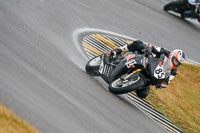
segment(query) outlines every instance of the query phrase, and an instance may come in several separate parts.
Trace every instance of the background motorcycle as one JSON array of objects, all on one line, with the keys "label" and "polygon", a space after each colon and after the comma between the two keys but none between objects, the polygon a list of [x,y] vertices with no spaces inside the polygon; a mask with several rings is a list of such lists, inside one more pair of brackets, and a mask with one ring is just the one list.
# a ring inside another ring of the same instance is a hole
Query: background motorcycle
[{"label": "background motorcycle", "polygon": [[[177,13],[180,13],[181,17],[184,18],[198,19],[200,12],[200,2],[192,3],[188,2],[191,0],[177,0],[173,1],[165,5],[164,8],[165,11],[173,11]],[[191,10],[191,8],[196,8],[194,9],[195,11],[195,12]],[[189,13],[186,12],[191,12]]]},{"label": "background motorcycle", "polygon": [[[130,92],[138,89],[142,89],[144,87],[148,85],[155,85],[160,84],[165,81],[165,79],[169,76],[171,71],[171,67],[170,65],[171,61],[164,55],[163,56],[162,54],[160,58],[155,58],[152,56],[146,57],[145,54],[135,54],[131,53],[124,57],[120,55],[115,58],[111,57],[113,56],[108,56],[108,54],[104,54],[97,56],[92,59],[88,61],[85,68],[87,73],[92,76],[101,76],[109,85],[109,91],[115,94],[121,94]],[[142,67],[134,67],[130,69],[124,74],[123,74],[116,78],[118,79],[114,79],[114,81],[110,82],[110,75],[117,66],[120,71],[120,67],[124,67],[124,64],[128,67],[132,66],[130,65],[137,66],[144,66]]]}]

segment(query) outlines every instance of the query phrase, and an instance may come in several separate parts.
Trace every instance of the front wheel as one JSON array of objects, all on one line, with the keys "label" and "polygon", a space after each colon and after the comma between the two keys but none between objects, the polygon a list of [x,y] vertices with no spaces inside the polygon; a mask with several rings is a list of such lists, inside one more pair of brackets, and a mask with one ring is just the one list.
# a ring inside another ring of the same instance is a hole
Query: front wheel
[{"label": "front wheel", "polygon": [[140,88],[141,87],[145,86],[146,82],[146,81],[143,75],[139,73],[136,73],[132,75],[132,76],[125,80],[121,79],[121,77],[117,79],[110,83],[109,88],[108,88],[110,92],[112,92],[114,94],[122,94],[130,92]]},{"label": "front wheel", "polygon": [[172,2],[171,2],[165,5],[163,9],[166,11],[178,11],[178,9],[180,2],[178,1],[174,1]]},{"label": "front wheel", "polygon": [[99,73],[99,69],[102,59],[101,60],[101,55],[100,55],[98,56],[97,56],[90,60],[88,62],[86,65],[85,69],[87,73],[91,76],[99,76],[100,74]]}]

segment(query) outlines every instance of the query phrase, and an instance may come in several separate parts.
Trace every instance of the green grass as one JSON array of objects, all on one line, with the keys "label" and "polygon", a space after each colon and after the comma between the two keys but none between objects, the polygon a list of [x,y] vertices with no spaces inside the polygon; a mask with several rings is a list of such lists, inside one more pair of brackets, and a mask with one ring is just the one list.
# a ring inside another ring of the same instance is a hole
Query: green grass
[{"label": "green grass", "polygon": [[148,97],[147,100],[151,102],[155,108],[159,110],[161,112],[174,123],[185,132],[188,133],[199,133],[200,131],[200,67],[190,64],[185,64],[179,67],[178,74],[175,78],[169,85],[167,88],[159,90],[152,88]]}]

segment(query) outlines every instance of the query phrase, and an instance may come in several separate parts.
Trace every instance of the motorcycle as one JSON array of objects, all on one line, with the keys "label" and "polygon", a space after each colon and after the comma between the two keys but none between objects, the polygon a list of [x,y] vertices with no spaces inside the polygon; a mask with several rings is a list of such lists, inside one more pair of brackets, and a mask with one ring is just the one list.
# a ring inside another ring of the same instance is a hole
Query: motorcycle
[{"label": "motorcycle", "polygon": [[[173,11],[180,14],[182,18],[200,19],[198,18],[200,18],[199,13],[200,15],[200,2],[194,2],[194,0],[190,1],[192,0],[175,0],[165,5],[164,8],[165,11]],[[191,8],[195,8],[194,10],[196,11],[192,11]]]},{"label": "motorcycle", "polygon": [[[85,68],[87,73],[92,76],[100,76],[103,80],[109,84],[109,88],[108,86],[109,91],[115,94],[122,94],[137,90],[142,88],[148,85],[156,85],[160,84],[166,80],[170,74],[171,73],[172,65],[171,61],[163,54],[159,58],[155,58],[152,54],[148,56],[145,54],[140,54],[134,53],[130,52],[132,53],[125,53],[125,55],[121,54],[115,57],[109,55],[109,54],[105,53],[95,57],[88,61]],[[123,69],[124,65],[128,68],[126,72],[122,73],[121,72],[117,70]],[[117,73],[117,77],[111,81],[110,79],[112,79],[113,71]]]}]

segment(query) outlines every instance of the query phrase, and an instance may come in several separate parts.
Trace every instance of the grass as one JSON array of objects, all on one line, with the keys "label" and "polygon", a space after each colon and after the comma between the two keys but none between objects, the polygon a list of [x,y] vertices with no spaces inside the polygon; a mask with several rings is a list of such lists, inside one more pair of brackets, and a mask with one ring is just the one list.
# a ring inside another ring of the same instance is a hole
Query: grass
[{"label": "grass", "polygon": [[1,105],[0,106],[0,133],[39,133],[35,128],[31,126],[23,120],[22,120],[18,117],[11,111],[6,108],[5,106]]},{"label": "grass", "polygon": [[200,133],[200,67],[190,64],[183,64],[183,65],[179,67],[178,74],[172,82],[171,82],[167,88],[159,90],[157,90],[154,88],[151,89],[150,94],[147,98],[147,100],[151,102],[155,108],[159,110],[177,126],[182,129],[185,133]]}]

